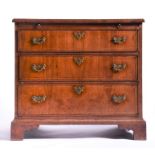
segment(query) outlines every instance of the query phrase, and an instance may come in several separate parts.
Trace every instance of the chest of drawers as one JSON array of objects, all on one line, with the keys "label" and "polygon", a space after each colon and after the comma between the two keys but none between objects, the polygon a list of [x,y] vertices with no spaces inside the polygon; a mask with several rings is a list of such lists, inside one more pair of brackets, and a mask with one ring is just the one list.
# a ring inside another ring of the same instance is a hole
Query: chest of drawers
[{"label": "chest of drawers", "polygon": [[15,25],[15,56],[16,60],[15,89],[15,117],[11,126],[11,140],[19,140],[24,138],[24,131],[36,128],[40,125],[61,124],[116,124],[120,128],[134,130],[133,139],[146,139],[146,127],[145,122],[142,117],[142,23],[143,19],[113,20],[74,20],[18,19],[14,19]]}]

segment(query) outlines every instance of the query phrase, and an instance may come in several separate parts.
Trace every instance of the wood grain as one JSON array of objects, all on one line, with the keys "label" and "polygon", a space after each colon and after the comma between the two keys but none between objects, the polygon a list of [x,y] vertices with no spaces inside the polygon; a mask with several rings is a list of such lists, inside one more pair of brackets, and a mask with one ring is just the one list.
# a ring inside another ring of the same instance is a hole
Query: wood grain
[{"label": "wood grain", "polygon": [[[60,30],[54,31],[29,31],[31,30],[26,31],[22,30],[18,32],[18,51],[37,52],[43,52],[47,51],[52,52],[74,52],[81,51],[86,52],[95,51],[93,52],[102,51],[123,51],[121,52],[128,51],[136,51],[137,49],[137,31],[81,31],[85,33],[85,37],[80,40],[77,40],[73,35],[74,32],[77,32],[81,30],[73,31],[62,31],[64,30],[58,31]],[[45,43],[44,43],[40,45],[33,45],[31,40],[35,37],[45,37],[46,39]],[[126,38],[126,42],[119,44],[115,44],[111,41],[113,37],[124,37]]]},{"label": "wood grain", "polygon": [[[109,81],[116,80],[137,80],[137,57],[135,56],[105,56],[83,55],[77,55],[71,56],[73,55],[59,56],[44,56],[40,55],[42,56],[20,56],[19,61],[19,80],[51,80],[65,80],[70,81],[79,80],[83,80],[87,81],[88,80],[105,80]],[[126,68],[123,70],[117,73],[112,71],[112,65],[115,64],[126,64]],[[45,64],[46,66],[45,70],[44,70],[40,72],[36,72],[32,70],[32,65],[35,64]],[[74,61],[74,59],[77,59],[80,58],[84,60],[82,64],[81,65],[77,65]],[[91,67],[91,72],[90,70]]]},{"label": "wood grain", "polygon": [[[11,140],[23,140],[25,131],[39,127],[39,125],[66,124],[102,124],[117,124],[119,128],[127,130],[133,130],[133,139],[138,140],[146,140],[146,124],[143,119],[142,110],[142,25],[143,19],[100,19],[96,20],[92,19],[81,19],[77,20],[71,19],[67,20],[63,19],[14,19],[15,25],[15,66],[16,70],[15,77],[15,117],[11,125]],[[116,73],[111,72],[111,65],[114,63],[119,64],[126,63],[126,67],[123,71]],[[43,64],[46,63],[46,69],[41,72],[32,72],[32,64]],[[32,37],[46,37],[46,41],[38,45],[32,44]],[[111,41],[113,37],[125,37],[126,41],[119,44],[115,44]],[[84,57],[85,61],[78,67],[73,61],[73,57]],[[85,33],[84,37],[78,41],[73,35],[74,32],[80,32]],[[119,100],[123,99],[122,103],[113,103],[119,99],[116,96],[120,96]],[[40,101],[35,102],[38,97]],[[81,92],[80,96],[77,92]]]},{"label": "wood grain", "polygon": [[[74,86],[78,86],[78,84],[73,85],[67,84],[60,84],[28,85],[20,85],[18,88],[18,114],[22,116],[31,115],[37,116],[42,115],[48,115],[52,114],[61,115],[65,114],[68,115],[104,115],[102,116],[109,115],[133,115],[137,114],[137,85],[126,85],[122,84],[118,85],[114,85],[108,84],[104,85],[88,84],[84,84],[84,85],[80,83],[79,85],[83,85],[84,89],[83,93],[79,95],[76,94],[74,90]],[[126,99],[123,103],[117,104],[112,101],[112,95],[125,95]],[[35,95],[37,96],[39,95],[47,97],[46,101],[42,103],[34,103],[31,98]]]},{"label": "wood grain", "polygon": [[117,24],[121,23],[128,24],[140,24],[145,21],[143,20],[145,19],[13,19],[13,22],[20,24],[24,24],[24,23],[28,24],[29,23],[31,24],[36,23],[53,24],[73,24],[71,25],[75,24],[77,25],[80,24]]}]

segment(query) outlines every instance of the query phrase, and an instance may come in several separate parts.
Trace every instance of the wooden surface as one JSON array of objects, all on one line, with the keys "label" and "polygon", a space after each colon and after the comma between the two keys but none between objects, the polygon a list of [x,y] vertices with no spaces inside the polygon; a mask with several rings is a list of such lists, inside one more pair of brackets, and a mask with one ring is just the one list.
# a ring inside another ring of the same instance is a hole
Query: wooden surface
[{"label": "wooden surface", "polygon": [[[143,119],[142,110],[142,25],[143,19],[93,20],[68,20],[14,19],[15,25],[15,37],[16,65],[15,84],[16,88],[15,103],[15,118],[11,125],[11,140],[22,140],[24,137],[24,132],[33,128],[37,128],[40,124],[117,124],[119,128],[134,130],[133,139],[142,140],[146,139],[146,124]],[[126,64],[126,68],[119,72],[113,72],[111,68],[112,64]],[[38,45],[32,44],[32,38],[46,37],[46,41]],[[126,41],[119,44],[115,44],[111,41],[113,37],[125,37]],[[126,99],[120,103],[113,103],[112,96],[126,96]],[[47,66],[41,71],[37,72],[32,69],[32,65],[44,64]],[[32,100],[32,96],[46,96],[46,98],[43,102],[37,103]],[[76,32],[80,32],[85,33],[84,37],[78,40],[72,35]],[[85,60],[78,66],[73,59],[79,57]],[[83,92],[79,95],[74,89],[78,86],[82,86]]]},{"label": "wooden surface", "polygon": [[21,24],[26,23],[31,23],[29,24],[38,23],[43,23],[48,24],[46,23],[60,24],[64,24],[66,23],[75,24],[73,23],[78,24],[112,24],[117,23],[115,24],[119,23],[132,24],[140,24],[145,21],[143,20],[145,19],[13,19],[13,22]]},{"label": "wooden surface", "polygon": [[[37,52],[46,52],[44,51],[54,52],[58,51],[60,52],[64,51],[65,52],[76,52],[81,51],[83,52],[88,51],[86,52],[95,51],[93,52],[102,51],[123,51],[121,52],[128,51],[136,51],[137,49],[137,31],[107,31],[109,30],[103,31],[83,31],[85,30],[80,31],[80,29],[76,31],[62,31],[64,30],[58,31],[20,31],[18,34],[18,39],[19,37],[18,44],[18,51]],[[46,37],[46,41],[42,44],[38,45],[33,45],[32,43],[32,39],[38,37],[38,38],[42,37]],[[120,44],[116,44],[112,42],[113,37],[125,37],[126,41],[125,42]],[[75,32],[79,32],[79,31],[84,33],[85,35],[83,39],[78,40],[74,37],[73,33]]]},{"label": "wooden surface", "polygon": [[[112,56],[80,55],[76,55],[70,56],[72,55],[56,56],[45,56],[39,55],[41,56],[21,56],[19,59],[19,80],[23,81],[28,80],[50,80],[73,81],[78,80],[82,81],[83,80],[87,81],[92,80],[98,81],[98,80],[102,81],[105,80],[110,81],[115,80],[131,80],[136,81],[137,79],[137,57],[135,56]],[[113,72],[112,69],[112,65],[114,64],[126,64],[126,68],[123,70],[119,72]],[[32,70],[32,65],[34,64],[45,64],[46,66],[45,70],[38,72],[36,72]],[[83,63],[80,65],[76,64],[73,60],[77,58],[79,58],[83,59]],[[90,67],[92,71],[90,73]]]},{"label": "wooden surface", "polygon": [[[137,115],[137,85],[125,85],[121,84],[121,85],[116,84],[110,85],[112,84],[79,84],[60,84],[30,85],[22,85],[18,87],[18,112],[19,116],[26,116],[24,115],[31,116],[29,115],[35,116],[39,115],[40,116],[53,114],[58,115],[89,115],[101,115],[106,116],[106,115],[110,116],[111,115],[115,116],[122,115]],[[125,95],[127,100],[121,103],[116,103],[112,101],[112,95]],[[37,103],[32,101],[32,96],[36,96],[41,95],[46,96],[46,100],[42,103]],[[85,88],[84,89],[83,93],[79,95],[74,91],[74,87],[81,85]]]}]

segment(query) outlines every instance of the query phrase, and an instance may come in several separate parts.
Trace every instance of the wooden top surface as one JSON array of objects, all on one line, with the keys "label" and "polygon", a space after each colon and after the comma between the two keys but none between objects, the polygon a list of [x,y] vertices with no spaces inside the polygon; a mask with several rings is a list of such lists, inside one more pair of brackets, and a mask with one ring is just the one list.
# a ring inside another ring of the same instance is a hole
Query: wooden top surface
[{"label": "wooden top surface", "polygon": [[13,19],[13,22],[18,23],[40,23],[55,24],[115,24],[119,23],[128,24],[139,24],[145,21],[143,20],[145,19]]}]

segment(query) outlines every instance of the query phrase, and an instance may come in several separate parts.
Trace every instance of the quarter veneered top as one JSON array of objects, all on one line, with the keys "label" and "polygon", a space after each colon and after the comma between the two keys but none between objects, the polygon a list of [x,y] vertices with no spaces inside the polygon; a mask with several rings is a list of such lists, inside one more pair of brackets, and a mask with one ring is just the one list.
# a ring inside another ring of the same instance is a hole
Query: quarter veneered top
[{"label": "quarter veneered top", "polygon": [[145,21],[143,20],[145,19],[13,19],[13,22],[18,23],[41,23],[56,24],[115,24],[119,23],[128,24],[139,24]]}]

